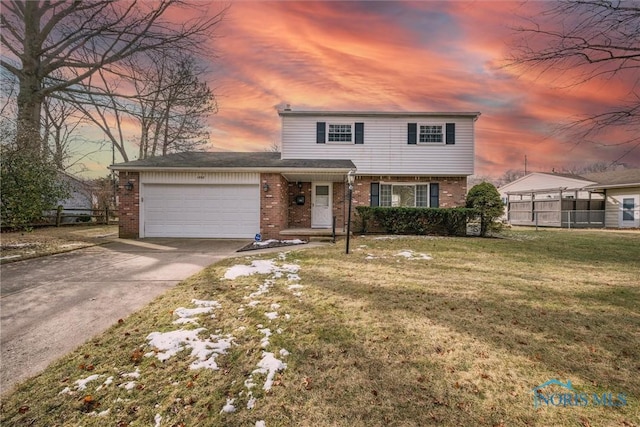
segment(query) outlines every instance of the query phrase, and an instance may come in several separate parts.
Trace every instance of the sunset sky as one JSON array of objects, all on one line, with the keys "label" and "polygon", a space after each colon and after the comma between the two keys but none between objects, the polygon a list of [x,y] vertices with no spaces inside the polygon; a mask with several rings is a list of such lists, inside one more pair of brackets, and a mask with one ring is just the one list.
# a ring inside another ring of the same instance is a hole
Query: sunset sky
[{"label": "sunset sky", "polygon": [[[586,143],[553,132],[558,123],[615,106],[631,90],[630,75],[563,90],[572,75],[519,75],[516,70],[503,68],[514,26],[524,22],[517,16],[532,16],[545,2],[472,1],[372,2],[347,1],[299,2],[278,1],[266,2],[237,1],[232,3],[227,17],[217,31],[219,38],[212,41],[219,57],[211,66],[209,82],[217,94],[219,113],[211,118],[211,142],[214,149],[234,151],[264,151],[279,140],[280,120],[276,110],[289,103],[294,110],[466,111],[478,111],[482,113],[476,125],[476,175],[500,176],[506,169],[523,169],[526,154],[530,171],[547,171],[602,161],[612,162],[621,157],[631,146],[611,146],[620,135],[604,134],[598,144]],[[640,167],[640,148],[620,160],[630,166]]]}]

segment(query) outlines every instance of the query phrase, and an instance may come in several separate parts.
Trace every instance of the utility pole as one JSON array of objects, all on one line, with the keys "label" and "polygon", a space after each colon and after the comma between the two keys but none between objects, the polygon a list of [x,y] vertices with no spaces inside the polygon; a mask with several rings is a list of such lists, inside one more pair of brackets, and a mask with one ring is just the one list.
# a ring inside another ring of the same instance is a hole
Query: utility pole
[{"label": "utility pole", "polygon": [[527,174],[527,155],[524,155],[524,173],[526,177]]}]

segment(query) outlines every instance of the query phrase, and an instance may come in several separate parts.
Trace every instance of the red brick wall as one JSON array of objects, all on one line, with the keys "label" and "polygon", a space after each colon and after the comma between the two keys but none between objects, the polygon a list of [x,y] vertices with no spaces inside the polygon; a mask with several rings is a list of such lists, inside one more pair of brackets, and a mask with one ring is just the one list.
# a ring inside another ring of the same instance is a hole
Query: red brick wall
[{"label": "red brick wall", "polygon": [[[281,174],[275,173],[261,173],[260,191],[261,195],[260,206],[260,228],[263,239],[280,239],[279,232],[287,227],[288,221],[288,212],[289,190],[288,183]],[[266,183],[269,187],[269,190],[265,192],[263,188]]]},{"label": "red brick wall", "polygon": [[[288,185],[289,214],[288,221],[288,228],[311,228],[311,182],[300,182],[301,188],[298,188],[298,183],[294,182],[289,182]],[[305,201],[304,205],[296,205],[295,198],[299,195],[305,195]]]},{"label": "red brick wall", "polygon": [[[119,238],[139,238],[140,211],[139,194],[139,172],[131,172],[119,171],[119,178],[118,188],[119,204],[118,208],[119,216]],[[131,191],[125,189],[125,185],[130,181],[135,185]]]},{"label": "red brick wall", "polygon": [[357,176],[354,185],[353,206],[370,206],[370,186],[372,182],[428,182],[439,183],[439,207],[445,208],[456,207],[464,207],[465,203],[467,187],[467,181],[466,177],[415,177],[390,176]]}]

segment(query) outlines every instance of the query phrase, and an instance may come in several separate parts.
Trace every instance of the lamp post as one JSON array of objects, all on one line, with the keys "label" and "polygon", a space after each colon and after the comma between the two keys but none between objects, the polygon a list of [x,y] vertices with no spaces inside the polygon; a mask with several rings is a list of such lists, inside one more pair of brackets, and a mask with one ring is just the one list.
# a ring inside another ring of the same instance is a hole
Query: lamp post
[{"label": "lamp post", "polygon": [[351,219],[352,205],[352,199],[353,185],[355,178],[355,170],[350,170],[347,175],[348,190],[348,216],[347,223],[346,246],[346,254],[349,254],[350,234]]}]

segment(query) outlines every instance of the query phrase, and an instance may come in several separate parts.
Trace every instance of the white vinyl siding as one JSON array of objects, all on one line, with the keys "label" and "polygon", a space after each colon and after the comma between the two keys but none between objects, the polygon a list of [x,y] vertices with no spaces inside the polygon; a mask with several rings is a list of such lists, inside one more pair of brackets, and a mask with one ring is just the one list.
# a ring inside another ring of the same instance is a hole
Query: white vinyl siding
[{"label": "white vinyl siding", "polygon": [[[634,188],[606,189],[605,219],[605,226],[614,228],[623,227],[640,227],[640,188]],[[627,207],[629,207],[629,199],[633,199],[633,211],[627,210],[625,216],[624,204],[625,199],[627,199]],[[628,217],[633,214],[633,220],[624,220],[624,216]]]},{"label": "white vinyl siding", "polygon": [[[353,161],[357,168],[358,174],[385,175],[429,175],[450,176],[471,175],[474,171],[474,119],[470,117],[443,116],[439,117],[381,117],[359,116],[340,117],[340,121],[330,116],[282,116],[282,159],[320,158],[325,159],[348,159]],[[363,144],[317,144],[316,137],[317,122],[326,122],[327,126],[334,123],[363,123],[366,134]],[[444,123],[455,123],[455,144],[407,144],[407,123],[419,123],[423,125],[440,125],[444,134]]]}]

